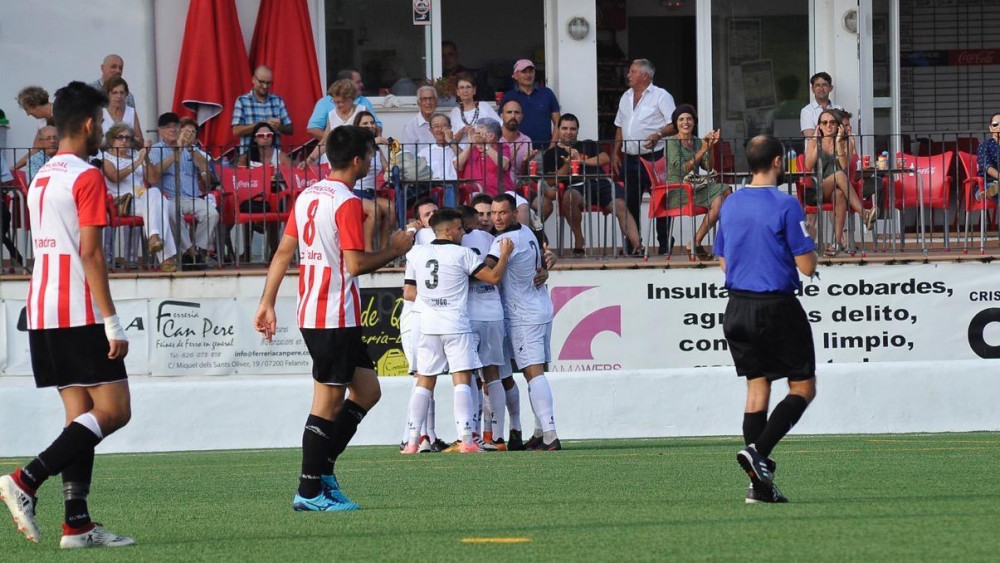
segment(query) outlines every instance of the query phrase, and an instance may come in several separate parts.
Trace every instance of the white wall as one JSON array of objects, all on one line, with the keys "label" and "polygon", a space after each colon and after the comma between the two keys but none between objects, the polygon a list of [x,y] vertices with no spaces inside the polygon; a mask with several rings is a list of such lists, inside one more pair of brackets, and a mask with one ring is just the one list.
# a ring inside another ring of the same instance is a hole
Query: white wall
[{"label": "white wall", "polygon": [[834,101],[855,115],[859,115],[860,103],[860,67],[857,54],[858,34],[847,31],[842,22],[844,13],[852,9],[857,10],[857,0],[814,0],[815,24],[813,30],[815,40],[810,75],[823,71],[827,72],[833,77],[834,89],[830,96]]},{"label": "white wall", "polygon": [[[597,106],[596,8],[595,2],[576,0],[556,0],[546,4],[545,15],[546,59],[553,62],[545,64],[549,85],[556,94],[563,112],[575,113],[580,120],[580,138],[596,138],[598,133]],[[584,17],[590,24],[590,33],[582,40],[575,40],[567,34],[567,22],[575,16]]]}]

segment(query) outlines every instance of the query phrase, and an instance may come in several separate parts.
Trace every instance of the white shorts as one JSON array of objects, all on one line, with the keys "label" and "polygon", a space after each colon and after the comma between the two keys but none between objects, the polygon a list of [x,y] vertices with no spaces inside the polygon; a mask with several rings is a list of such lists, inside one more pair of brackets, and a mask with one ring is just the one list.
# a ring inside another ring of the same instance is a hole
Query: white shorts
[{"label": "white shorts", "polygon": [[414,374],[417,370],[417,357],[416,353],[417,349],[417,343],[420,332],[420,314],[411,311],[406,321],[406,327],[401,327],[402,330],[400,336],[402,350],[409,366],[409,373]]},{"label": "white shorts", "polygon": [[513,356],[516,366],[520,370],[532,365],[546,364],[551,361],[550,352],[551,322],[542,324],[513,326],[509,327],[510,342]]},{"label": "white shorts", "polygon": [[420,334],[417,349],[417,362],[420,367],[418,374],[425,376],[434,376],[462,371],[470,371],[480,368],[482,364],[477,354],[478,338],[474,333],[463,333],[459,334],[437,335]]},{"label": "white shorts", "polygon": [[471,321],[472,329],[479,339],[478,354],[483,366],[499,366],[503,364],[505,359],[505,354],[503,349],[505,332],[504,327],[504,322],[502,321]]}]

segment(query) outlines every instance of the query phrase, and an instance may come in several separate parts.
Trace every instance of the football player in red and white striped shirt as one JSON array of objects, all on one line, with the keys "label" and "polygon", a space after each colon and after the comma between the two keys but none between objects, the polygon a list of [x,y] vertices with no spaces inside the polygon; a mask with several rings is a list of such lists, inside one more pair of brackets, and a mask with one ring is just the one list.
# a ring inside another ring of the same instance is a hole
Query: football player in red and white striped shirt
[{"label": "football player in red and white striped shirt", "polygon": [[373,252],[365,252],[362,202],[350,189],[358,179],[366,176],[375,147],[373,134],[367,129],[343,125],[329,132],[326,143],[331,169],[329,177],[308,187],[298,196],[282,240],[270,266],[254,327],[270,342],[276,329],[275,302],[279,286],[293,257],[298,253],[299,271],[297,322],[313,361],[314,393],[312,407],[304,428],[302,469],[298,491],[293,500],[293,509],[303,511],[342,511],[359,509],[341,492],[334,473],[334,464],[355,433],[360,422],[379,400],[381,393],[375,369],[362,338],[360,297],[357,276],[374,271],[408,251],[413,245],[412,235],[404,231],[394,232],[387,248]]},{"label": "football player in red and white striped shirt", "polygon": [[87,163],[87,158],[97,154],[102,136],[102,110],[109,102],[103,93],[81,82],[72,82],[57,92],[52,112],[60,138],[58,153],[38,171],[28,190],[28,202],[35,262],[27,299],[27,316],[33,373],[37,387],[57,387],[64,406],[66,427],[49,447],[16,473],[0,477],[0,497],[5,501],[18,528],[31,541],[40,542],[42,536],[34,518],[37,489],[51,476],[62,473],[65,502],[62,548],[134,545],[134,539],[109,532],[91,521],[87,505],[96,445],[104,438],[125,425],[130,419],[130,397],[124,361],[129,345],[111,297],[103,252],[103,228],[107,223],[105,185],[101,171]]}]

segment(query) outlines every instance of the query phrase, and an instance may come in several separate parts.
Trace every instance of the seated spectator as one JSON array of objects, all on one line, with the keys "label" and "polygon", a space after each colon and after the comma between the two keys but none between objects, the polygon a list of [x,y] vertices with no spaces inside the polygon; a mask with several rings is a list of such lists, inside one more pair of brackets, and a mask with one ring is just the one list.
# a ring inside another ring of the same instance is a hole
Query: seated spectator
[{"label": "seated spectator", "polygon": [[29,184],[42,166],[58,152],[59,137],[55,127],[47,125],[38,130],[34,142],[34,146],[40,149],[29,157],[27,164],[27,177]]},{"label": "seated spectator", "polygon": [[436,137],[433,132],[430,122],[437,109],[437,96],[436,89],[429,85],[423,85],[417,91],[417,101],[419,110],[416,115],[407,122],[404,126],[402,140],[404,150],[416,153],[436,142]]},{"label": "seated spectator", "polygon": [[[214,250],[214,237],[220,219],[214,198],[206,196],[207,184],[206,179],[209,175],[209,160],[206,154],[196,148],[197,124],[185,119],[183,129],[179,117],[171,111],[161,115],[158,121],[158,131],[161,140],[150,148],[150,158],[160,174],[159,186],[164,196],[171,200],[171,209],[174,208],[174,197],[179,199],[180,214],[194,214],[195,224],[195,245],[188,249],[185,261],[203,262],[208,266],[217,262],[210,256]],[[188,237],[188,229],[180,229],[180,238]],[[181,248],[186,247],[186,243],[181,243]]]},{"label": "seated spectator", "polygon": [[370,101],[362,94],[364,85],[361,74],[351,68],[339,71],[328,89],[327,95],[317,101],[312,114],[307,125],[307,131],[317,140],[322,142],[326,133],[328,115],[334,108],[331,90],[336,81],[346,79],[354,82],[357,94],[353,104],[362,106],[365,110],[376,116],[376,122],[381,134],[382,123],[378,118]]},{"label": "seated spectator", "polygon": [[115,75],[103,83],[103,87],[109,99],[109,104],[103,111],[103,126],[105,135],[115,123],[126,123],[130,125],[135,137],[133,147],[141,147],[145,144],[141,130],[139,117],[135,108],[126,104],[126,99],[129,93],[128,83],[120,76]]},{"label": "seated spectator", "polygon": [[[456,86],[457,106],[451,110],[450,117],[453,127],[453,138],[464,146],[468,143],[468,138],[474,128],[481,119],[490,119],[500,123],[500,117],[488,103],[481,101],[477,101],[476,94],[477,90],[473,77],[467,74],[460,74],[457,78]],[[454,127],[459,127],[456,131]]]},{"label": "seated spectator", "polygon": [[995,113],[988,124],[990,134],[988,139],[979,145],[977,152],[978,160],[978,174],[983,180],[984,190],[977,190],[975,196],[977,201],[987,198],[996,198],[1000,191],[1000,113]]},{"label": "seated spectator", "polygon": [[[329,89],[333,102],[333,109],[328,113],[326,123],[326,133],[335,128],[344,125],[352,125],[360,112],[365,111],[364,107],[356,103],[357,88],[351,80],[341,79],[333,83]],[[326,150],[323,144],[324,134],[319,145],[317,145],[307,158],[307,163],[326,162]]]},{"label": "seated spectator", "polygon": [[238,166],[248,166],[253,168],[265,165],[275,169],[279,166],[287,166],[291,164],[287,155],[278,147],[274,147],[275,132],[269,124],[264,121],[255,125],[251,133],[252,143],[247,151],[241,155],[238,161]]},{"label": "seated spectator", "polygon": [[849,140],[842,127],[840,110],[828,109],[821,112],[818,119],[815,135],[806,139],[804,164],[806,170],[818,170],[821,178],[822,199],[818,195],[817,189],[813,187],[805,192],[804,197],[806,205],[817,205],[830,202],[834,204],[835,242],[827,247],[823,254],[833,257],[847,249],[844,229],[848,207],[864,218],[866,226],[871,229],[878,214],[877,206],[865,213],[862,202],[851,185],[847,173],[849,166]]},{"label": "seated spectator", "polygon": [[[371,252],[376,249],[382,249],[387,246],[395,214],[395,206],[387,198],[377,197],[376,190],[386,181],[384,172],[388,170],[388,162],[382,148],[388,146],[388,140],[376,135],[377,125],[373,114],[363,110],[357,115],[353,125],[371,130],[375,135],[376,149],[369,166],[368,175],[359,179],[353,187],[354,194],[361,198],[365,215],[364,232],[366,251]],[[379,233],[376,248],[375,233],[377,229]]]},{"label": "seated spectator", "polygon": [[[696,137],[697,116],[695,108],[688,104],[682,104],[672,112],[671,122],[677,133],[666,140],[665,151],[666,164],[665,169],[667,183],[680,183],[690,173],[698,174],[700,169],[714,171],[714,148],[721,136],[721,130],[710,131],[702,140]],[[726,197],[732,193],[731,187],[709,180],[694,187],[695,205],[708,208],[708,212],[695,234],[692,242],[694,254],[701,260],[709,260],[713,257],[703,247],[701,243],[709,231],[717,222],[719,210]],[[667,195],[667,207],[677,208],[687,204],[687,194],[681,190],[671,190]]]},{"label": "seated spectator", "polygon": [[501,135],[501,127],[499,122],[488,118],[480,118],[471,132],[469,142],[459,154],[457,158],[457,168],[464,178],[473,182],[477,191],[496,196],[499,192],[499,187],[502,175],[505,191],[513,187],[513,182],[510,176],[510,145],[498,141]]},{"label": "seated spectator", "polygon": [[[558,123],[559,139],[556,145],[544,152],[542,159],[545,173],[555,175],[568,186],[560,203],[560,209],[570,226],[574,241],[573,254],[581,257],[584,253],[585,241],[582,230],[582,212],[589,210],[589,205],[596,204],[610,213],[615,213],[624,239],[630,243],[634,254],[638,256],[644,254],[636,223],[625,204],[624,193],[609,177],[600,177],[611,160],[609,155],[599,149],[597,143],[591,140],[578,141],[579,122],[575,115],[567,113],[560,116]],[[580,175],[572,175],[572,161],[578,161]]]},{"label": "seated spectator", "polygon": [[446,115],[438,113],[433,115],[430,120],[430,129],[434,138],[434,143],[420,149],[418,156],[426,161],[432,170],[432,180],[448,182],[453,182],[458,180],[456,165],[456,160],[460,151],[453,139],[450,119]]},{"label": "seated spectator", "polygon": [[[102,170],[106,178],[107,190],[114,199],[114,203],[130,214],[142,216],[149,253],[159,259],[161,272],[176,272],[178,223],[172,207],[159,188],[146,186],[160,182],[160,171],[149,158],[149,146],[136,151],[132,147],[134,133],[128,123],[120,122],[109,127],[105,137],[105,150],[102,154]],[[187,251],[191,243],[185,236],[180,251]]]}]

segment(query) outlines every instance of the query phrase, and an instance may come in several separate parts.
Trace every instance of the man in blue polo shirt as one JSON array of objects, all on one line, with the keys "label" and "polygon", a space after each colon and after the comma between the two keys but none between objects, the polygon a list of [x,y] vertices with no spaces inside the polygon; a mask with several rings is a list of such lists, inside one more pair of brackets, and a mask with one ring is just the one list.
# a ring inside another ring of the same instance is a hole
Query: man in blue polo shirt
[{"label": "man in blue polo shirt", "polygon": [[[777,503],[788,501],[773,484],[774,461],[767,458],[773,449],[799,419],[815,396],[815,354],[809,321],[795,294],[801,289],[798,272],[810,276],[814,274],[817,260],[814,243],[807,233],[804,212],[796,199],[777,190],[784,167],[782,144],[773,136],[762,135],[752,138],[745,150],[752,177],[751,183],[728,198],[721,208],[714,248],[726,277],[729,300],[725,314],[723,328],[738,375],[747,379],[747,397],[743,426],[746,447],[737,454],[737,461],[752,480],[746,503]],[[772,380],[788,378],[789,393],[767,417]]]},{"label": "man in blue polo shirt", "polygon": [[515,62],[513,76],[516,82],[515,87],[504,95],[500,105],[501,109],[508,99],[515,99],[521,103],[523,118],[520,129],[531,138],[536,150],[544,150],[555,144],[558,139],[558,129],[557,125],[560,115],[560,107],[554,92],[549,88],[535,84],[535,67],[531,60],[522,59]]}]

